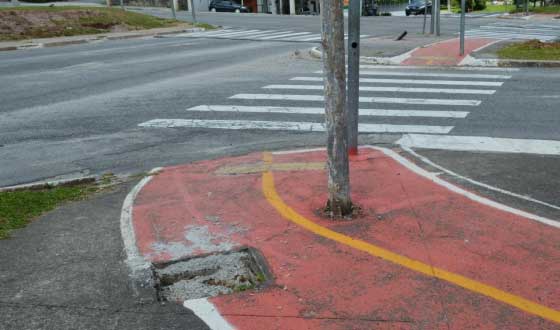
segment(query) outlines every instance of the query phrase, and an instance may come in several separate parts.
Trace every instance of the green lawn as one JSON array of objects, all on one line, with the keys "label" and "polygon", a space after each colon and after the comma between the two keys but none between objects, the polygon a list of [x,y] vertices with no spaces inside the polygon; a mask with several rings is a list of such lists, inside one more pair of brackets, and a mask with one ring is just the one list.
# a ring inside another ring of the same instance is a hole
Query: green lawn
[{"label": "green lawn", "polygon": [[79,185],[81,186],[63,187],[54,187],[49,189],[35,190],[26,190],[11,192],[0,192],[0,239],[8,238],[11,230],[25,227],[31,221],[42,214],[55,208],[64,202],[78,200],[83,198],[97,189],[91,185]]},{"label": "green lawn", "polygon": [[4,7],[0,7],[0,40],[18,40],[32,38],[67,36],[103,33],[110,32],[116,29],[123,31],[169,27],[175,26],[182,23],[174,20],[164,19],[133,12],[125,11],[115,8],[91,7],[48,7],[34,6],[32,7],[18,7],[17,9]]},{"label": "green lawn", "polygon": [[554,42],[544,43],[537,40],[533,40],[525,42],[513,44],[505,47],[499,50],[498,53],[499,58],[504,59],[536,60],[560,60],[560,42]]}]

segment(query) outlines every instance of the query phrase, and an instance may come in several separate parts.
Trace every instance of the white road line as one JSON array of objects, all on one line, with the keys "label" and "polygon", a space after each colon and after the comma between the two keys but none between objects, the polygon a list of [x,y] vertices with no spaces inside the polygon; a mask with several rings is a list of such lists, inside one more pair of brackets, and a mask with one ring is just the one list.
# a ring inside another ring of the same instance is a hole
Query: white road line
[{"label": "white road line", "polygon": [[[420,69],[431,70],[432,72],[437,68],[426,66],[410,66],[388,65],[370,65],[362,64],[359,68],[366,69],[395,69],[412,70],[410,69],[416,70]],[[519,68],[511,68],[489,67],[453,67],[453,70],[462,71],[501,71],[508,72],[519,71]]]},{"label": "white road line", "polygon": [[466,32],[466,36],[471,36],[484,37],[498,39],[538,39],[544,41],[552,40],[556,38],[555,36],[530,35],[524,34],[511,34],[503,33],[489,32],[473,31]]},{"label": "white road line", "polygon": [[215,36],[223,37],[227,37],[235,35],[250,33],[256,33],[261,31],[263,30],[237,30],[229,32],[223,31],[221,33],[217,32],[212,34],[205,34],[201,33],[202,36],[208,36],[217,37]]},{"label": "white road line", "polygon": [[[489,26],[482,26],[478,28],[481,30],[497,31],[502,32],[507,32],[509,33],[517,31],[517,32],[529,32],[529,33],[527,34],[545,34],[550,33],[554,34],[558,32],[551,29],[524,28],[518,27],[511,27]],[[531,32],[528,31],[533,31],[535,32]]]},{"label": "white road line", "polygon": [[[379,83],[402,84],[410,84],[433,85],[441,85],[464,86],[478,86],[499,87],[503,85],[503,82],[475,81],[467,81],[445,80],[422,80],[416,79],[412,80],[406,79],[388,79],[366,78],[360,78],[360,83]],[[323,81],[323,77],[294,77],[289,80],[296,81]]]},{"label": "white road line", "polygon": [[[447,99],[434,99],[412,98],[398,98],[376,97],[360,97],[358,102],[371,103],[384,103],[407,104],[434,105],[474,106],[478,106],[482,102],[479,100],[469,100]],[[237,94],[230,97],[230,99],[266,100],[303,101],[324,101],[324,97],[321,95],[306,95],[274,94]]]},{"label": "white road line", "polygon": [[[466,89],[456,89],[434,88],[419,88],[397,87],[382,87],[360,86],[359,89],[360,91],[369,92],[393,92],[416,93],[431,93],[454,94],[470,94],[481,95],[479,94],[491,95],[495,93],[495,90]],[[324,87],[321,85],[287,85],[280,84],[276,85],[268,85],[261,88],[268,89],[284,89],[307,90],[323,90]]]},{"label": "white road line", "polygon": [[382,151],[382,152],[391,157],[406,167],[413,172],[422,176],[441,186],[442,186],[453,192],[457,193],[464,196],[473,201],[513,214],[532,220],[557,228],[560,228],[560,222],[556,221],[536,215],[517,209],[508,206],[480,196],[469,191],[463,189],[440,178],[436,175],[421,168],[407,159],[401,156],[392,150],[373,146],[367,146],[370,148]]},{"label": "white road line", "polygon": [[[215,112],[228,112],[251,113],[271,113],[294,114],[303,114],[324,115],[324,108],[316,107],[283,107],[261,106],[244,106],[222,105],[199,105],[186,110],[194,111]],[[376,109],[359,109],[359,116],[366,116],[399,117],[422,117],[445,118],[466,118],[469,112],[463,111],[444,111],[422,110],[410,110]]]},{"label": "white road line", "polygon": [[303,39],[298,40],[301,41],[310,41],[321,40],[322,36],[320,35],[317,36]]},{"label": "white road line", "polygon": [[234,330],[235,328],[228,323],[221,315],[215,306],[209,301],[205,298],[196,299],[186,300],[183,305],[184,307],[189,309],[208,326],[209,329],[214,330]]},{"label": "white road line", "polygon": [[260,31],[258,30],[241,30],[237,29],[233,30],[232,29],[228,29],[226,30],[208,31],[193,33],[187,33],[184,35],[191,36],[211,36],[223,34],[233,33],[237,33],[253,31]]},{"label": "white road line", "polygon": [[308,32],[301,32],[299,33],[287,33],[279,35],[262,37],[258,38],[261,40],[269,40],[281,38],[297,36],[304,35],[308,35],[312,33]]},{"label": "white road line", "polygon": [[[302,122],[270,121],[221,120],[176,119],[155,119],[139,124],[140,127],[153,128],[208,128],[219,129],[242,130],[279,130],[308,132],[325,132],[326,129],[324,123]],[[453,128],[453,126],[404,125],[376,124],[359,124],[358,129],[360,133],[405,133],[410,132],[415,133],[438,134],[448,134]]]},{"label": "white road line", "polygon": [[548,140],[517,139],[469,136],[448,136],[444,137],[416,134],[409,134],[402,137],[397,143],[410,148],[423,148],[447,150],[468,151],[514,153],[518,153],[548,155],[560,155],[560,141]]},{"label": "white road line", "polygon": [[445,168],[435,163],[429,159],[417,153],[408,147],[402,147],[402,149],[419,159],[423,162],[447,174],[455,177],[459,179],[484,188],[515,197],[521,199],[542,205],[553,209],[560,210],[560,206],[555,205],[538,200],[531,197],[522,195],[489,185],[469,178],[461,175]]},{"label": "white road line", "polygon": [[260,39],[263,37],[274,36],[279,35],[283,35],[288,33],[292,33],[292,31],[264,31],[264,32],[247,35],[245,35],[237,37],[235,38],[242,39]]}]

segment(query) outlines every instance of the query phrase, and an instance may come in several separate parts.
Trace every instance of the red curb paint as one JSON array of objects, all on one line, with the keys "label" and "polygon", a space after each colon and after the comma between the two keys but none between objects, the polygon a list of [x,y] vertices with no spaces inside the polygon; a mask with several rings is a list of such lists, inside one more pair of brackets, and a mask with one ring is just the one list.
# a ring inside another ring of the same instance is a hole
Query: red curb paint
[{"label": "red curb paint", "polygon": [[417,65],[452,66],[456,66],[468,55],[477,49],[490,44],[496,41],[495,39],[481,38],[465,38],[465,52],[464,56],[459,56],[459,48],[460,42],[458,38],[457,38],[425,46],[427,47],[420,48],[413,52],[410,57],[402,62],[401,65]]},{"label": "red curb paint", "polygon": [[[218,175],[214,173],[219,167],[261,163],[262,154],[252,154],[247,156],[210,161],[164,169],[140,193],[132,210],[139,251],[151,261],[166,261],[219,250],[223,247],[248,245],[259,249],[269,263],[275,283],[265,290],[210,298],[225,319],[238,329],[459,329],[558,329],[558,325],[504,304],[445,282],[431,278],[311,233],[283,218],[263,199],[260,174]],[[277,191],[284,201],[302,215],[327,228],[496,287],[555,309],[560,310],[560,230],[473,202],[417,175],[380,152],[363,149],[351,161],[353,201],[362,206],[364,217],[350,221],[334,221],[318,218],[315,212],[324,205],[327,196],[325,170],[274,172]],[[324,151],[273,156],[273,162],[318,162],[326,160]],[[188,233],[195,231],[208,239],[188,240]]]},{"label": "red curb paint", "polygon": [[352,156],[358,155],[358,148],[350,148],[348,153],[351,157]]}]

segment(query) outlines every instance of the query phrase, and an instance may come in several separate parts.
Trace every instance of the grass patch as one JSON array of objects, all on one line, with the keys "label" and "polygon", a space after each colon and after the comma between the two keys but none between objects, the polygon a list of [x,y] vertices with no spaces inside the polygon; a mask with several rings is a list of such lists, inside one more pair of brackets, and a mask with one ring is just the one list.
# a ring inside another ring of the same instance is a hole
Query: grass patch
[{"label": "grass patch", "polygon": [[155,17],[139,13],[121,10],[117,8],[87,7],[34,7],[0,8],[0,40],[19,40],[33,38],[55,37],[128,31],[146,29],[170,27],[182,24],[179,21]]},{"label": "grass patch", "polygon": [[529,9],[530,11],[534,13],[551,14],[560,14],[560,6],[554,6],[534,7],[534,8],[530,6]]},{"label": "grass patch", "polygon": [[96,190],[94,185],[83,184],[85,185],[55,187],[39,190],[25,190],[10,192],[0,192],[0,239],[8,238],[11,230],[25,227],[30,221],[44,213],[49,211],[66,202],[80,200]]},{"label": "grass patch", "polygon": [[548,42],[544,43],[537,40],[532,40],[527,42],[512,44],[497,51],[499,58],[504,59],[538,60],[560,60],[560,42]]}]

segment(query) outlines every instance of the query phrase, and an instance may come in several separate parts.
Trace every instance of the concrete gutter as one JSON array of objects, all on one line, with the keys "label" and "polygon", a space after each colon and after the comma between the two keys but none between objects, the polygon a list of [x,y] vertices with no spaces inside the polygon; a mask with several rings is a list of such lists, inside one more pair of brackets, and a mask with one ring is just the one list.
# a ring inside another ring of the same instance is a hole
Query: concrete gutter
[{"label": "concrete gutter", "polygon": [[38,48],[54,47],[102,41],[107,40],[116,40],[149,37],[155,37],[183,33],[188,33],[205,31],[205,28],[187,28],[184,26],[178,26],[180,27],[163,28],[115,33],[77,36],[35,39],[9,42],[0,42],[0,51],[9,51],[25,49]]},{"label": "concrete gutter", "polygon": [[96,181],[98,177],[92,176],[86,176],[84,177],[72,178],[68,179],[47,181],[43,181],[26,184],[4,187],[0,187],[0,192],[10,192],[22,190],[36,190],[55,187],[58,186],[72,186],[80,184],[88,183],[92,183]]}]

